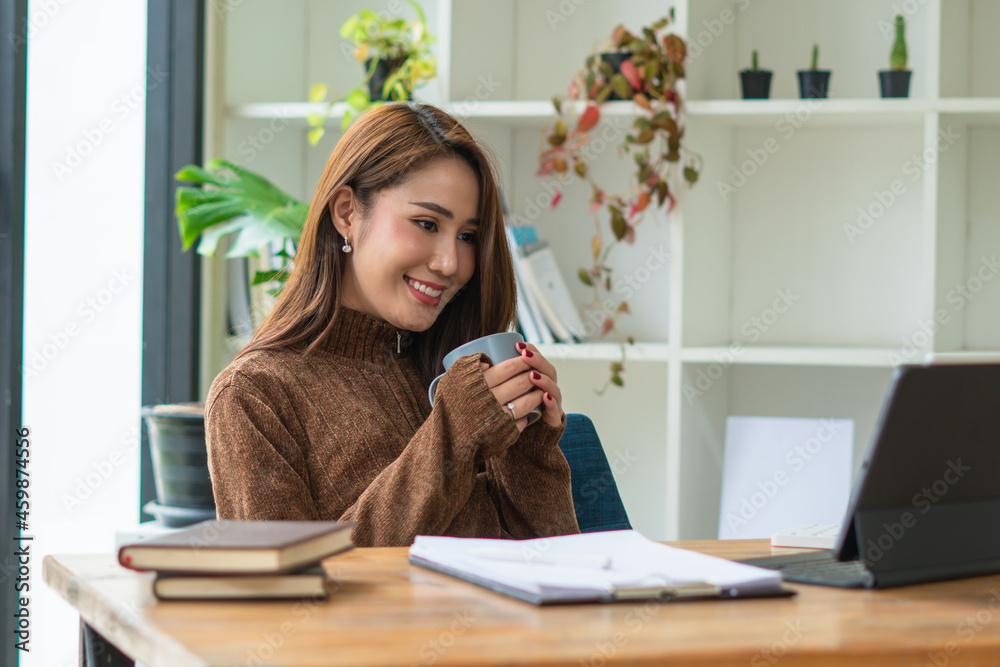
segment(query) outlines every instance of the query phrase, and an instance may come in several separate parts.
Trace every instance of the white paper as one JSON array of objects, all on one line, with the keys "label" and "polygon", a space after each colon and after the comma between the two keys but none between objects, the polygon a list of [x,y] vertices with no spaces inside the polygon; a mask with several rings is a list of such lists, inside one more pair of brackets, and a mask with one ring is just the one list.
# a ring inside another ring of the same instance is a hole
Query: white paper
[{"label": "white paper", "polygon": [[768,538],[774,533],[802,523],[842,524],[849,501],[855,424],[849,419],[817,419],[729,416],[726,423],[724,464],[718,535],[720,539]]},{"label": "white paper", "polygon": [[[450,569],[543,597],[565,597],[565,591],[604,592],[619,587],[707,582],[721,588],[738,590],[779,587],[780,573],[653,542],[634,530],[621,530],[525,540],[504,540],[426,536],[417,536],[409,551],[410,555]],[[533,553],[557,554],[561,553],[602,555],[610,558],[610,568],[576,567],[531,562]],[[486,549],[519,549],[525,556],[525,562],[507,562],[478,557],[471,554]]]}]

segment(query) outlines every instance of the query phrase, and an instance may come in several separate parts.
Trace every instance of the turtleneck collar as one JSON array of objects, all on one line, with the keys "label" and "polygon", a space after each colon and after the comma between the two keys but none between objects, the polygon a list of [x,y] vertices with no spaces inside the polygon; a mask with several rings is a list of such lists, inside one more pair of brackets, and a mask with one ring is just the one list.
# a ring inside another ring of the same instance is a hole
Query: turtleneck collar
[{"label": "turtleneck collar", "polygon": [[408,331],[398,329],[386,322],[366,313],[348,308],[341,308],[337,313],[330,336],[323,346],[324,351],[340,356],[372,362],[384,361],[387,355],[394,358],[405,354]]}]

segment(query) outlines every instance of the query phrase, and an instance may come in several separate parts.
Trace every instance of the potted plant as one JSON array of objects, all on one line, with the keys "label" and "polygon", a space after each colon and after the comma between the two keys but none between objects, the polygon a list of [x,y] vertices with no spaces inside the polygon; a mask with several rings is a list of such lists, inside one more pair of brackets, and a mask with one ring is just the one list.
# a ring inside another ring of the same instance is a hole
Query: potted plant
[{"label": "potted plant", "polygon": [[632,99],[633,89],[628,83],[628,77],[633,75],[635,67],[631,60],[635,52],[630,47],[631,35],[625,30],[623,26],[619,25],[609,39],[607,49],[596,55],[597,61],[593,61],[593,55],[588,58],[587,67],[592,68],[596,66],[595,77],[603,84],[609,84],[607,100],[612,101],[618,101]]},{"label": "potted plant", "polygon": [[278,268],[255,272],[251,280],[251,286],[273,283],[271,293],[276,293],[283,284],[292,261],[308,212],[308,204],[298,200],[263,177],[226,160],[216,158],[204,166],[186,165],[174,177],[179,181],[195,185],[177,187],[175,209],[180,237],[185,251],[198,241],[197,253],[210,257],[214,256],[222,237],[236,235],[226,254],[226,258],[244,258],[259,257],[261,248],[269,246],[274,249],[273,256],[278,262]]},{"label": "potted plant", "polygon": [[828,98],[829,83],[831,72],[827,70],[818,70],[819,49],[818,44],[814,44],[812,52],[811,66],[809,70],[801,70],[797,71],[799,83],[800,95],[801,99],[818,98]]},{"label": "potted plant", "polygon": [[[345,129],[362,112],[386,101],[410,101],[415,90],[436,77],[436,59],[429,48],[435,40],[428,31],[424,12],[416,0],[406,0],[416,11],[417,19],[411,22],[401,18],[392,19],[388,12],[377,13],[371,10],[363,10],[352,16],[341,26],[340,36],[355,44],[353,55],[364,67],[364,76],[362,84],[348,93],[343,99],[347,104],[340,128]],[[323,126],[334,103],[341,100],[335,99],[327,102],[326,113],[311,114],[308,120],[311,127],[309,138],[314,146],[323,135]],[[310,102],[326,102],[328,90],[326,84],[315,84],[310,91]]]},{"label": "potted plant", "polygon": [[167,526],[178,527],[217,518],[209,470],[205,436],[204,403],[182,403],[169,405],[145,406],[141,412],[148,430],[157,500],[146,504],[142,509]]},{"label": "potted plant", "polygon": [[740,71],[742,96],[743,99],[768,99],[773,72],[769,70],[760,70],[758,64],[758,51],[753,49],[751,68]]},{"label": "potted plant", "polygon": [[[305,222],[308,206],[256,174],[225,160],[213,160],[203,167],[192,165],[183,168],[175,175],[179,181],[192,184],[179,186],[176,191],[176,212],[179,234],[185,251],[198,241],[197,253],[213,257],[223,237],[233,236],[226,257],[247,259],[259,256],[263,247],[270,247],[276,267],[256,271],[249,280],[250,286],[259,286],[275,296],[283,285]],[[182,403],[178,404],[143,406],[141,413],[148,429],[157,499],[143,508],[165,525],[177,527],[216,517],[209,473],[204,420],[204,403]]]},{"label": "potted plant", "polygon": [[910,80],[912,72],[907,69],[907,48],[904,35],[905,29],[905,19],[903,15],[896,15],[895,20],[895,37],[890,56],[890,70],[883,70],[879,71],[881,95],[884,98],[908,98]]},{"label": "potted plant", "polygon": [[[626,345],[634,341],[621,335],[616,326],[617,316],[630,313],[628,303],[620,300],[612,310],[605,307],[609,299],[617,300],[612,292],[612,270],[608,256],[617,244],[635,242],[635,230],[647,209],[665,207],[671,211],[676,203],[672,190],[678,174],[688,184],[696,183],[701,168],[700,157],[684,148],[683,105],[679,83],[685,76],[686,44],[678,35],[663,33],[672,18],[667,16],[633,34],[621,26],[616,27],[610,40],[612,44],[626,45],[632,54],[623,64],[619,73],[608,76],[607,63],[596,54],[591,55],[571,82],[568,95],[553,97],[555,118],[546,131],[546,146],[540,153],[538,175],[564,182],[577,177],[589,185],[589,203],[593,216],[594,231],[591,241],[590,266],[578,269],[578,278],[593,291],[593,304],[603,315],[601,335],[613,334],[621,349],[621,359],[611,363],[609,377],[599,394],[611,384],[622,387]],[[611,192],[594,180],[588,163],[590,134],[599,126],[602,105],[609,100],[612,91],[633,102],[632,131],[621,134],[620,151],[631,155],[635,166],[630,183],[623,191]],[[559,204],[561,194],[553,198],[553,207]]]}]

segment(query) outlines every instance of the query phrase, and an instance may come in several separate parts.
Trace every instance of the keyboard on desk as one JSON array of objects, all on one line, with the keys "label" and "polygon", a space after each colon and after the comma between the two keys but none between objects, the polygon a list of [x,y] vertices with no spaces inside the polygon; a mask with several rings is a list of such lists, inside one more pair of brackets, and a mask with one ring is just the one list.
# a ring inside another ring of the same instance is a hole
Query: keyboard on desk
[{"label": "keyboard on desk", "polygon": [[742,560],[743,563],[780,571],[784,579],[791,582],[851,588],[870,588],[874,586],[874,577],[860,560],[838,561],[833,551],[822,550],[814,552]]}]

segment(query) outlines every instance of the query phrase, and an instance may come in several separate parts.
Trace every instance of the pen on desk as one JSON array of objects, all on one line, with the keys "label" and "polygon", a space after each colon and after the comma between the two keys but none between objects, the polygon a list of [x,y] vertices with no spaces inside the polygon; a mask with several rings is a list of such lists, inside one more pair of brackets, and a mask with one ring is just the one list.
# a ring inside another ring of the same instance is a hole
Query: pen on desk
[{"label": "pen on desk", "polygon": [[529,551],[513,548],[476,548],[470,550],[469,554],[479,558],[517,562],[528,564],[532,563],[592,569],[609,569],[611,562],[611,557],[595,554],[581,554]]}]

